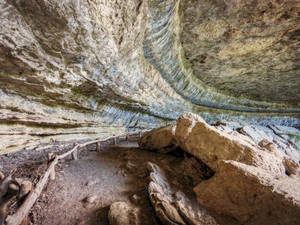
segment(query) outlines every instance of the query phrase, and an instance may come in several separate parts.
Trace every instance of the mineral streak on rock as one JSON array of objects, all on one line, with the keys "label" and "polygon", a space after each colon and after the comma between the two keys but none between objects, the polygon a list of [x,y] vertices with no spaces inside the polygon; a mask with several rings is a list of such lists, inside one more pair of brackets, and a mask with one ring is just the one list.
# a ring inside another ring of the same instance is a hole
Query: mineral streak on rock
[{"label": "mineral streak on rock", "polygon": [[[220,39],[227,35],[226,16],[221,20],[199,22],[199,18],[194,20],[195,13],[189,13],[190,7],[195,2],[186,0],[179,1],[137,0],[124,1],[116,0],[88,1],[84,0],[68,1],[0,0],[0,152],[2,153],[28,146],[32,148],[41,142],[91,138],[123,133],[130,129],[141,129],[158,127],[178,118],[181,114],[188,111],[200,114],[207,121],[212,122],[222,119],[253,122],[263,125],[300,125],[299,118],[298,89],[299,83],[295,76],[298,70],[295,65],[298,52],[297,25],[293,20],[298,8],[286,3],[282,9],[274,5],[276,17],[282,14],[282,21],[276,20],[273,34],[269,25],[263,40],[259,37],[254,37],[250,40],[242,43],[243,35],[234,42],[228,42],[218,53],[219,61],[210,61],[207,71],[199,74],[199,68],[184,58],[192,54],[187,33],[201,44],[209,39]],[[209,81],[213,74],[219,77],[228,70],[234,70],[241,77],[229,87],[226,76],[217,79],[225,82],[225,89],[219,81],[214,85]],[[259,61],[266,57],[265,65],[254,70],[252,45],[255,46]],[[202,1],[196,3],[196,11],[202,5],[213,11],[209,4],[217,4],[217,8],[225,4],[221,1],[211,3]],[[243,75],[248,68],[256,74],[261,73],[264,77],[253,76],[249,79]],[[232,11],[231,6],[242,7],[244,2],[230,2],[226,14]],[[276,70],[275,76],[270,78],[271,70],[263,69],[272,64],[272,71]],[[239,66],[232,66],[228,61],[233,57],[235,63],[242,62]],[[196,42],[195,51],[199,52],[208,48],[200,48]],[[254,99],[250,96],[254,92],[263,97]],[[230,66],[226,67],[218,66],[220,60]],[[244,24],[240,31],[246,32],[248,28]],[[273,54],[278,61],[271,62]],[[258,82],[263,85],[253,88]],[[223,93],[219,88],[223,89],[230,92]],[[223,44],[216,44],[216,49]],[[210,74],[204,79],[204,74]],[[244,94],[249,90],[249,95]]]},{"label": "mineral streak on rock", "polygon": [[194,72],[195,76],[208,85],[232,93],[245,95],[255,99],[283,103],[289,103],[299,108],[300,96],[299,88],[300,84],[299,76],[300,72],[299,62],[300,44],[299,1],[295,0],[289,1],[282,0],[278,1],[266,0],[232,1],[186,0],[181,2],[182,24],[181,39],[185,57]]},{"label": "mineral streak on rock", "polygon": [[[297,101],[291,100],[294,105],[290,106],[280,103],[270,103],[267,101],[255,101],[242,96],[238,98],[226,95],[217,91],[212,87],[206,85],[194,75],[199,73],[195,67],[191,68],[184,55],[185,50],[194,54],[191,60],[200,54],[199,58],[201,58],[202,50],[209,50],[210,46],[201,43],[202,39],[208,40],[222,36],[222,29],[225,29],[226,21],[214,21],[210,24],[204,24],[206,20],[210,21],[210,15],[202,12],[203,11],[219,14],[225,2],[221,1],[214,3],[210,1],[167,1],[149,0],[148,23],[145,37],[144,46],[145,55],[147,60],[152,63],[161,74],[181,96],[195,104],[224,109],[255,112],[299,112]],[[212,70],[210,76],[216,77],[216,73],[222,73],[224,69],[218,70],[220,66],[220,61],[213,61],[212,63],[217,69]],[[255,50],[255,41],[247,43],[247,47],[234,47],[241,52],[246,48],[245,52],[250,51],[251,46]],[[292,84],[296,88],[300,86],[297,76],[297,70],[291,72],[292,80],[296,82]],[[237,8],[244,4],[231,2],[228,7]],[[258,87],[254,90],[258,95],[267,90]],[[244,60],[245,64],[243,69],[247,71],[250,69],[246,65],[250,64],[249,60]],[[237,86],[234,91],[239,91],[244,94],[248,94],[241,90],[241,92]],[[233,50],[227,49],[228,54],[234,54]],[[198,38],[195,32],[205,36]],[[204,14],[206,17],[204,21],[200,16]],[[253,83],[249,82],[249,88],[253,86]],[[215,12],[216,7],[220,7],[219,11]],[[260,77],[257,81],[264,82]],[[194,12],[199,8],[200,13]],[[264,47],[259,47],[257,51],[261,50]],[[225,13],[230,17],[229,11]],[[205,73],[200,74],[205,78]],[[179,10],[181,2],[183,6]],[[197,22],[201,24],[195,27]],[[294,40],[290,45],[294,46]],[[240,89],[244,89],[242,83]],[[295,62],[297,58],[293,55]],[[240,18],[235,18],[237,22]],[[205,71],[205,66],[201,69]],[[183,31],[182,36],[181,34],[181,28]],[[204,10],[203,5],[207,7]],[[180,17],[180,13],[184,14]],[[247,53],[239,53],[243,55]],[[300,95],[297,91],[296,95]],[[188,28],[192,29],[187,31]],[[298,64],[295,63],[294,67]],[[270,85],[269,81],[266,82]]]}]

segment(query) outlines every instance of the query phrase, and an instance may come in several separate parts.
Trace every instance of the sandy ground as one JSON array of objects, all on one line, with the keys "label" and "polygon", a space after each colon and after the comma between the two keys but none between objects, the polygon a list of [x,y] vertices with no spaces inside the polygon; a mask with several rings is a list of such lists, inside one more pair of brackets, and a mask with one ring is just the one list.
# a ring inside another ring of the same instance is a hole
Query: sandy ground
[{"label": "sandy ground", "polygon": [[[40,225],[104,225],[109,224],[107,217],[109,207],[113,202],[120,201],[125,201],[142,209],[145,217],[143,219],[145,225],[150,224],[159,224],[156,218],[148,197],[147,186],[148,188],[148,173],[145,165],[149,161],[153,162],[162,167],[166,165],[176,167],[182,161],[182,157],[138,150],[136,143],[124,142],[116,146],[108,147],[98,152],[92,147],[81,151],[79,155],[79,160],[74,160],[68,159],[60,163],[56,168],[56,181],[50,181],[40,197],[32,209],[30,216],[31,224]],[[29,152],[24,153],[20,152],[14,155],[1,157],[7,165],[2,165],[2,170],[7,171],[12,167],[18,167],[16,177],[25,177],[36,183],[45,170],[47,166],[44,153],[40,153],[34,152],[31,157]],[[93,200],[91,204],[85,200],[89,197]]]}]

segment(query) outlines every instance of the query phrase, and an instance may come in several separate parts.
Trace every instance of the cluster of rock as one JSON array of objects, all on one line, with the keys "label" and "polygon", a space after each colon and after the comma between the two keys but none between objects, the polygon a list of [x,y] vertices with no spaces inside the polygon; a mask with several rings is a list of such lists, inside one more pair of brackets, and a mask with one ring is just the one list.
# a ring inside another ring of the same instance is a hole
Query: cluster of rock
[{"label": "cluster of rock", "polygon": [[[180,117],[175,124],[153,130],[143,135],[139,143],[142,149],[167,153],[175,152],[179,149],[184,150],[189,167],[194,169],[192,177],[189,169],[189,174],[193,181],[191,185],[195,193],[189,193],[188,189],[183,186],[180,179],[184,180],[185,171],[165,171],[152,163],[147,163],[150,174],[150,181],[148,189],[150,199],[158,217],[163,224],[243,224],[247,225],[270,224],[286,225],[299,224],[300,218],[300,184],[299,147],[292,137],[299,136],[299,129],[275,126],[263,127],[248,125],[219,123],[215,125],[209,125],[201,117],[188,113]],[[209,175],[203,176],[203,170],[211,171]],[[195,169],[201,162],[203,166]]]}]

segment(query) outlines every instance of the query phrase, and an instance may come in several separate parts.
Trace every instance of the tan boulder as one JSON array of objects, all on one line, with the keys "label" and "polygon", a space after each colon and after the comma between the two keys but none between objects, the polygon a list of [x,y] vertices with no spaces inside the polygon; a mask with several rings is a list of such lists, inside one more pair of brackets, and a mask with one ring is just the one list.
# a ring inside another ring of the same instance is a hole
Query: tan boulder
[{"label": "tan boulder", "polygon": [[167,126],[151,130],[151,131],[147,132],[146,131],[140,139],[138,144],[141,149],[145,149],[150,150],[164,152],[170,151],[175,145],[176,147],[174,136],[175,138],[175,133],[176,125],[172,124]]},{"label": "tan boulder", "polygon": [[231,134],[217,129],[214,127],[208,124],[200,117],[191,113],[186,113],[177,120],[175,136],[178,144],[183,150],[193,155],[197,158],[201,160],[211,168],[217,172],[219,162],[225,160],[232,160],[244,163],[248,165],[256,166],[270,172],[278,174],[284,174],[286,171],[286,167],[283,163],[283,161],[294,163],[289,158],[276,148],[269,149],[261,147],[250,141],[249,138],[235,132]]},{"label": "tan boulder", "polygon": [[241,224],[248,225],[263,225],[267,224],[278,225],[295,225],[299,224],[300,218],[300,178],[294,175],[290,176],[270,173],[260,168],[243,164],[235,161],[220,161],[218,171],[211,179],[202,182],[193,190],[196,192],[199,203],[204,205],[208,210],[219,214],[223,214],[231,216],[237,219]]},{"label": "tan boulder", "polygon": [[278,225],[294,225],[299,224],[300,218],[300,187],[299,164],[295,161],[291,159],[290,154],[286,154],[274,144],[266,139],[253,138],[254,134],[246,136],[235,131],[229,133],[209,125],[201,118],[190,113],[186,113],[177,120],[175,136],[178,144],[182,149],[198,158],[215,171],[214,177],[199,183],[194,190],[197,195],[198,202],[206,207],[210,212],[219,215],[226,215],[236,219],[240,224],[251,225],[275,224]]},{"label": "tan boulder", "polygon": [[[204,206],[219,224],[233,224],[256,225],[270,224],[279,225],[295,225],[300,223],[300,172],[297,153],[293,145],[289,144],[290,140],[285,141],[283,135],[279,136],[270,129],[257,126],[244,126],[237,129],[229,129],[208,125],[201,117],[187,112],[177,120],[176,126],[172,125],[155,130],[145,135],[140,145],[148,149],[167,149],[172,145],[178,145],[188,156],[182,163],[183,168],[181,172],[184,176],[193,179],[192,185],[199,183],[194,189],[199,203]],[[149,191],[150,199],[158,216],[164,224],[191,224],[188,219],[192,218],[196,209],[189,209],[190,204],[186,200],[190,198],[180,198],[184,200],[178,200],[181,192],[174,184],[167,179],[162,170],[152,164],[150,177]],[[204,176],[204,170],[209,171],[208,176]],[[204,163],[197,162],[196,158]],[[176,180],[173,175],[172,181]],[[184,215],[189,212],[193,214]]]},{"label": "tan boulder", "polygon": [[193,192],[192,195],[188,193],[187,188],[182,187],[177,181],[178,177],[174,176],[176,174],[169,174],[163,169],[153,163],[148,162],[147,166],[150,173],[150,181],[148,189],[149,197],[157,216],[163,224],[168,225],[216,225],[218,224],[214,218],[201,206],[197,202]]}]

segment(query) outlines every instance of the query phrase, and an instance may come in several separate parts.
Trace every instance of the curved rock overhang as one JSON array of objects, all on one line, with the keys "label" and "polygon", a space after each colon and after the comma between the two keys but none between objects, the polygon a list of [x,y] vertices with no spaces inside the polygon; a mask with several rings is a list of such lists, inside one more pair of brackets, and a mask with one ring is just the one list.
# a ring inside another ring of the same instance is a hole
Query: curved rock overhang
[{"label": "curved rock overhang", "polygon": [[[147,129],[162,125],[178,118],[182,113],[190,111],[201,115],[209,122],[223,119],[261,124],[278,124],[299,126],[299,79],[295,79],[299,70],[293,63],[289,62],[290,69],[294,74],[285,77],[291,79],[288,84],[276,77],[273,85],[286,84],[280,86],[280,90],[291,87],[282,93],[283,97],[277,101],[272,98],[273,92],[265,90],[267,95],[256,98],[246,89],[237,89],[240,83],[226,84],[224,88],[207,75],[207,71],[216,71],[216,76],[221,76],[220,82],[226,82],[215,67],[200,73],[198,64],[201,56],[197,54],[196,61],[186,60],[194,54],[190,46],[189,10],[201,8],[207,1],[169,0],[164,1],[154,0],[143,1],[139,0],[122,1],[118,0],[104,0],[96,1],[88,0],[66,1],[50,0],[44,1],[22,0],[0,0],[0,116],[1,153],[18,148],[23,145],[32,146],[37,143],[53,140],[65,140],[96,137],[125,132],[129,129]],[[292,61],[299,59],[299,40],[295,29],[291,39],[296,41],[286,44],[288,52],[294,50]],[[202,49],[195,46],[195,50],[202,54],[209,54]],[[226,1],[213,1],[218,7]],[[245,81],[245,86],[256,85],[251,83]],[[235,6],[237,2],[233,1],[228,5]],[[210,66],[219,64],[211,62]],[[263,90],[257,95],[263,95]]]},{"label": "curved rock overhang", "polygon": [[[232,82],[236,86],[228,88],[233,89],[233,95],[235,92],[243,92],[237,97],[227,94],[223,91],[218,89],[218,82],[223,84],[231,74],[221,75],[226,70],[233,70],[233,63],[226,67],[228,61],[241,60],[245,63],[238,66],[244,70],[254,71],[249,64],[253,63],[253,67],[257,66],[252,61],[254,56],[247,54],[248,52],[255,53],[259,52],[258,60],[269,57],[260,52],[263,48],[262,46],[256,47],[258,41],[261,45],[269,40],[263,38],[253,41],[245,41],[244,46],[238,41],[234,40],[233,43],[218,43],[219,40],[214,40],[226,34],[225,19],[232,19],[224,7],[226,7],[226,1],[169,1],[149,0],[148,23],[145,37],[144,46],[144,50],[146,59],[153,64],[160,73],[181,96],[192,103],[198,105],[227,110],[247,112],[299,113],[299,94],[297,90],[300,86],[298,62],[299,58],[296,57],[300,47],[300,42],[293,40],[286,46],[280,46],[278,47],[294,48],[295,52],[287,53],[295,69],[286,74],[284,70],[282,73],[286,76],[282,79],[274,78],[274,89],[261,89],[263,85],[272,85],[272,80],[267,80],[261,75],[254,74],[243,78],[238,85]],[[260,101],[251,99],[247,92],[242,90],[245,86],[252,87],[257,95],[266,94],[263,97],[270,101]],[[219,21],[206,22],[214,19],[214,16],[203,18],[204,10],[209,10],[211,6],[213,12],[219,9],[217,16],[225,18]],[[204,61],[200,66],[196,67],[196,61],[210,56],[203,56],[203,54],[212,54],[210,65],[206,66]],[[294,34],[291,30],[290,38],[296,36],[297,28],[292,25],[300,26],[299,21],[297,25],[294,18],[294,23],[289,24],[294,30]],[[204,79],[215,79],[210,87],[197,77]],[[290,85],[291,89],[284,88],[285,92],[276,92],[277,87],[281,85],[284,87]],[[272,101],[276,96],[281,97],[285,102],[277,103],[276,101]],[[237,11],[242,7],[238,5],[234,6],[229,4],[227,7],[231,6]],[[225,54],[228,54],[227,61],[221,61]],[[209,52],[213,47],[217,49],[212,53]],[[218,68],[219,69],[211,68],[207,71],[209,66]],[[186,52],[191,59],[187,60]],[[286,82],[284,82],[286,78],[291,78]],[[237,54],[232,50],[236,48]],[[199,32],[200,34],[195,34],[192,32]],[[267,70],[267,64],[263,69]],[[217,32],[221,32],[221,34],[214,34]],[[225,31],[218,31],[223,28]],[[247,4],[242,2],[242,6]],[[234,17],[239,22],[239,18]],[[286,24],[285,29],[289,28]],[[274,77],[278,74],[273,73]],[[244,75],[239,73],[237,76]],[[219,45],[218,49],[215,45]],[[237,48],[241,48],[238,52]],[[251,77],[252,81],[248,81]],[[266,76],[270,74],[263,74]]]}]

